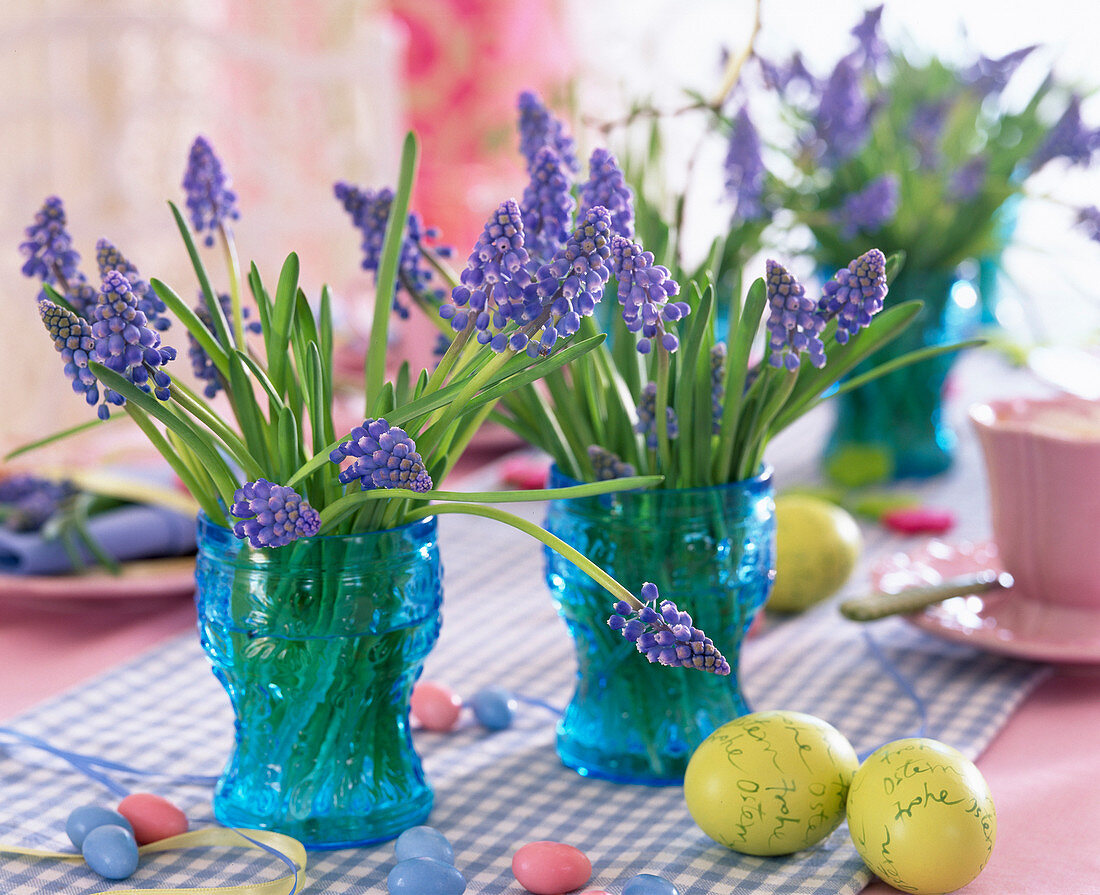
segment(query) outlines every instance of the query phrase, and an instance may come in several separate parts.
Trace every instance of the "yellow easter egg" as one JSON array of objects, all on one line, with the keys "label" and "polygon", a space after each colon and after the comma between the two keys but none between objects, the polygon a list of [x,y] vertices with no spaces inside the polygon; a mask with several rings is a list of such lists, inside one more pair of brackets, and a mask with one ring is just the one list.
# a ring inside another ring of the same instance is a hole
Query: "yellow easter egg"
[{"label": "yellow easter egg", "polygon": [[987,864],[996,838],[996,814],[989,787],[976,766],[958,751],[942,743],[926,738],[909,738],[886,744],[867,758],[856,773],[849,790],[847,809],[850,835],[863,860],[874,873],[895,888],[918,895],[937,895],[953,891],[972,881]]},{"label": "yellow easter egg", "polygon": [[862,547],[862,537],[858,524],[846,510],[825,500],[811,496],[792,494],[776,497],[776,578],[766,607],[779,612],[794,612],[803,610],[835,593],[847,580],[858,561]]},{"label": "yellow easter egg", "polygon": [[792,853],[816,844],[836,828],[842,820],[849,784],[859,762],[849,742],[830,724],[808,714],[786,711],[765,711],[746,715],[722,726],[703,741],[690,758],[684,780],[685,801],[692,818],[709,837],[733,850],[752,855],[779,855]]}]

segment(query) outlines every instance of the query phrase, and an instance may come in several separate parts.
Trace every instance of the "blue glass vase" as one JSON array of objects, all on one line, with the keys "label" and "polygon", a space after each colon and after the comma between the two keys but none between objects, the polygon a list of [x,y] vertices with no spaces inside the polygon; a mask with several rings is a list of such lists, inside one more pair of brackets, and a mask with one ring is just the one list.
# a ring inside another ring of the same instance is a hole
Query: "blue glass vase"
[{"label": "blue glass vase", "polygon": [[440,631],[441,571],[434,517],[387,531],[302,539],[280,549],[255,549],[203,516],[199,519],[196,575],[199,628],[202,645],[229,696],[235,715],[235,746],[213,795],[214,815],[227,826],[274,830],[294,837],[310,848],[338,848],[390,839],[427,818],[434,798],[412,744],[408,722],[410,692]]},{"label": "blue glass vase", "polygon": [[[943,354],[894,371],[833,399],[837,417],[825,451],[825,471],[829,478],[841,484],[853,486],[910,477],[929,477],[946,471],[952,464],[957,439],[943,411],[943,390],[956,354]],[[955,341],[971,334],[980,313],[973,286],[950,271],[926,271],[904,267],[889,289],[888,307],[915,298],[925,304],[906,331],[855,368],[850,375],[854,377],[909,352]]]},{"label": "blue glass vase", "polygon": [[[656,583],[663,599],[671,599],[703,629],[729,661],[733,672],[728,676],[650,664],[631,643],[607,626],[613,598],[559,554],[546,551],[547,580],[557,609],[572,636],[577,660],[575,691],[557,726],[557,751],[564,764],[584,775],[616,781],[657,785],[680,785],[693,750],[717,727],[750,711],[740,685],[738,665],[742,641],[755,615],[767,598],[774,575],[775,541],[774,495],[770,469],[740,483],[701,488],[620,492],[598,497],[552,501],[545,527],[637,592],[645,580]],[[576,483],[553,469],[551,487]]]}]

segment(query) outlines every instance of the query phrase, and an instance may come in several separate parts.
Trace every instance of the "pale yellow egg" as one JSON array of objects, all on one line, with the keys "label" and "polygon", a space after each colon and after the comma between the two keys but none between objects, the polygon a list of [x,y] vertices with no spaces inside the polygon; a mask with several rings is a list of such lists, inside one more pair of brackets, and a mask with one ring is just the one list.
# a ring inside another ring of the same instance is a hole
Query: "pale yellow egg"
[{"label": "pale yellow egg", "polygon": [[776,500],[776,577],[766,608],[780,612],[794,612],[801,611],[836,593],[847,580],[856,566],[862,549],[862,535],[854,518],[843,508],[816,497],[792,494],[779,496]]}]

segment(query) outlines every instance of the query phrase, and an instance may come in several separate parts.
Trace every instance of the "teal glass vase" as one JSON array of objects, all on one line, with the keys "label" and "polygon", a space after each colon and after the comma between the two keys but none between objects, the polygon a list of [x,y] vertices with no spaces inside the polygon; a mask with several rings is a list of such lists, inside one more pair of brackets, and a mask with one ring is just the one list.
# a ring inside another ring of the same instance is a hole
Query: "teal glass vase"
[{"label": "teal glass vase", "polygon": [[426,819],[434,799],[413,746],[408,722],[411,690],[440,631],[441,569],[434,517],[387,531],[301,539],[279,549],[255,549],[203,516],[199,519],[196,576],[200,641],[230,699],[236,719],[233,749],[213,796],[214,814],[225,826],[274,830],[294,837],[310,848],[336,848],[387,840]]},{"label": "teal glass vase", "polygon": [[[546,550],[547,581],[556,607],[572,637],[577,663],[575,691],[557,726],[557,751],[563,763],[581,774],[621,782],[661,785],[680,785],[692,752],[714,729],[750,711],[740,684],[739,659],[742,642],[756,613],[767,599],[774,576],[775,540],[774,494],[770,469],[750,481],[703,488],[619,492],[604,496],[551,501],[545,527],[594,561],[636,594],[646,580],[657,584],[662,599],[674,600],[712,640],[733,668],[729,676],[650,664],[634,645],[606,625],[614,600],[605,590],[553,551]],[[576,484],[555,468],[551,474],[551,487]]]},{"label": "teal glass vase", "polygon": [[[943,354],[897,370],[832,399],[837,416],[825,450],[824,466],[827,477],[840,484],[854,486],[911,477],[924,478],[944,472],[952,465],[957,438],[944,413],[942,393],[956,354]],[[874,353],[850,373],[851,378],[909,352],[954,341],[970,335],[980,314],[974,287],[951,271],[923,271],[904,267],[889,288],[888,307],[916,298],[925,305],[897,339]]]}]

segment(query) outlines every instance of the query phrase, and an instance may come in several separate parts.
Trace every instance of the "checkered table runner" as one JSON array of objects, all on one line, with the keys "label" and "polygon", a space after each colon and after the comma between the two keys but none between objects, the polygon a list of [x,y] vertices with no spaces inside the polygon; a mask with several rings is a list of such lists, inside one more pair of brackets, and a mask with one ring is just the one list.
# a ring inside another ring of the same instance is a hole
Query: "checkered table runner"
[{"label": "checkered table runner", "polygon": [[[470,893],[521,893],[510,871],[511,854],[524,842],[546,839],[569,842],[586,852],[595,867],[590,887],[616,892],[634,873],[656,873],[674,881],[681,893],[855,893],[869,881],[843,827],[816,848],[783,859],[741,856],[713,843],[691,822],[679,788],[651,788],[582,778],[561,766],[554,751],[554,714],[543,707],[523,705],[512,729],[490,734],[467,720],[452,734],[414,734],[437,799],[429,821],[450,838]],[[485,520],[441,518],[445,571],[444,631],[424,673],[467,696],[488,683],[504,682],[522,694],[562,706],[569,698],[573,668],[571,644],[542,584],[542,549],[524,537]],[[231,745],[232,717],[227,699],[212,675],[195,636],[178,639],[18,718],[12,726],[66,748],[173,774],[218,774]],[[841,729],[859,753],[917,730],[916,710],[870,651],[858,626],[842,621],[831,604],[769,630],[749,642],[743,654],[743,682],[753,707],[800,710],[821,716]],[[946,644],[891,619],[874,626],[875,642],[928,703],[928,732],[974,757],[1034,684],[1042,668]],[[0,841],[36,848],[65,848],[64,820],[75,805],[112,799],[99,787],[48,755],[21,746],[0,747]],[[270,858],[208,848],[146,858],[135,876],[115,887],[229,885],[272,878],[282,871]],[[306,893],[385,893],[386,875],[395,863],[391,844],[311,854]],[[83,866],[22,858],[1,858],[0,890],[11,895],[96,892],[110,887]],[[208,792],[196,785],[119,778],[129,786],[161,792],[182,807],[198,826],[212,821]],[[541,509],[531,504],[524,511],[537,519]]]}]

